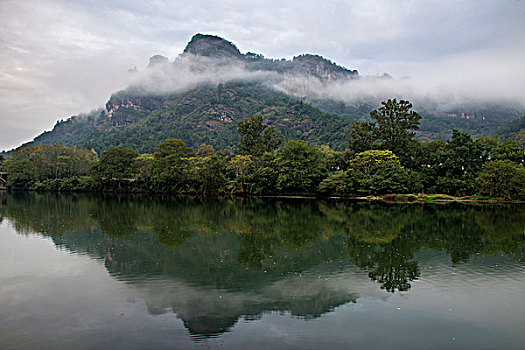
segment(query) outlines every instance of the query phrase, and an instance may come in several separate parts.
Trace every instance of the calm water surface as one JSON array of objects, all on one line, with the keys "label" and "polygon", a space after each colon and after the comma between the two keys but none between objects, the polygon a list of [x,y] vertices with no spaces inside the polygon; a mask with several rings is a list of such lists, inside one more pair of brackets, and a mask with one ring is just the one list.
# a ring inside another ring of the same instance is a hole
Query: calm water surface
[{"label": "calm water surface", "polygon": [[525,349],[525,205],[404,205],[308,200],[242,199],[228,200],[134,196],[58,195],[0,193],[0,349],[74,349],[218,348],[267,349]]}]

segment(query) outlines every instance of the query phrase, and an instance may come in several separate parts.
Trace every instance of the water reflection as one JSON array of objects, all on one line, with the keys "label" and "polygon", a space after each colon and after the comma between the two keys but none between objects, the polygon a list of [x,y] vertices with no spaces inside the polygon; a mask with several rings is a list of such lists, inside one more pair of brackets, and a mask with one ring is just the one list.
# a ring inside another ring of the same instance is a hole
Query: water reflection
[{"label": "water reflection", "polygon": [[250,320],[272,311],[285,312],[306,319],[319,317],[342,305],[354,302],[360,297],[356,280],[363,276],[387,292],[407,292],[423,272],[415,254],[425,249],[447,252],[452,264],[463,264],[478,255],[493,255],[500,252],[521,263],[525,262],[525,207],[512,205],[389,205],[380,203],[259,199],[237,199],[167,198],[148,196],[104,196],[14,193],[1,193],[0,218],[7,218],[20,234],[39,234],[51,238],[57,246],[102,260],[110,275],[132,286],[145,301],[150,314],[176,313],[190,333],[198,338],[216,336],[228,331],[240,319]]}]

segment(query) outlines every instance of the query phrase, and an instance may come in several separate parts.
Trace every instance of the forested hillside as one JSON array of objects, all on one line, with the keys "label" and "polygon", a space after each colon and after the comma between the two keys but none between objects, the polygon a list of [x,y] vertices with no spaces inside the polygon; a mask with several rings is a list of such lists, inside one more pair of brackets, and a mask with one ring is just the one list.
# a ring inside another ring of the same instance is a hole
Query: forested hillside
[{"label": "forested hillside", "polygon": [[208,144],[217,149],[234,149],[239,141],[236,123],[252,115],[263,115],[265,124],[272,125],[279,129],[287,139],[300,139],[320,145],[324,144],[341,151],[346,147],[347,139],[353,119],[362,117],[365,113],[357,110],[350,116],[325,113],[308,104],[256,82],[231,82],[214,86],[206,84],[185,92],[163,96],[155,95],[139,96],[127,91],[114,95],[108,103],[109,116],[104,110],[58,122],[52,131],[41,134],[34,140],[34,144],[52,144],[56,142],[63,142],[67,145],[76,145],[86,148],[92,148],[99,152],[115,146],[129,147],[140,153],[152,153],[158,144],[168,138],[182,139],[187,145],[196,149],[202,144]]}]

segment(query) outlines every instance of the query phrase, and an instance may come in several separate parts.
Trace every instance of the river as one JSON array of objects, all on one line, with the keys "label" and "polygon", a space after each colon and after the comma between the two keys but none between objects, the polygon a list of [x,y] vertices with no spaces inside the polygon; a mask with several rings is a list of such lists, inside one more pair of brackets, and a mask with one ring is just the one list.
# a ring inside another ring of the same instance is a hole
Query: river
[{"label": "river", "polygon": [[391,204],[333,200],[236,198],[232,199],[122,195],[0,193],[0,349],[143,349],[147,348],[304,349],[523,349],[525,342],[525,205],[497,204]]}]

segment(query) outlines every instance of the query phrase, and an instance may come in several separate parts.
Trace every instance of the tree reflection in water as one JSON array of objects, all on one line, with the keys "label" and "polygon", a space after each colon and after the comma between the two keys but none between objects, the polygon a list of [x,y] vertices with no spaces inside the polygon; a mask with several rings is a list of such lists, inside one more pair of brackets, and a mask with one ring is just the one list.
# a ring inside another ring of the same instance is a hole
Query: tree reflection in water
[{"label": "tree reflection in water", "polygon": [[314,318],[359,298],[351,284],[356,275],[368,272],[368,277],[387,292],[408,291],[412,282],[422,276],[416,253],[423,249],[448,252],[452,264],[462,264],[477,254],[491,255],[501,252],[518,261],[525,262],[524,243],[525,207],[516,205],[464,205],[460,204],[434,205],[427,204],[395,205],[361,202],[240,198],[235,199],[165,198],[159,196],[1,193],[0,218],[7,218],[20,234],[39,234],[51,238],[57,246],[104,260],[106,268],[111,275],[135,287],[143,296],[152,315],[172,310],[181,318],[189,331],[197,337],[215,336],[229,330],[239,318],[256,319],[266,312],[288,312],[298,317]]}]

